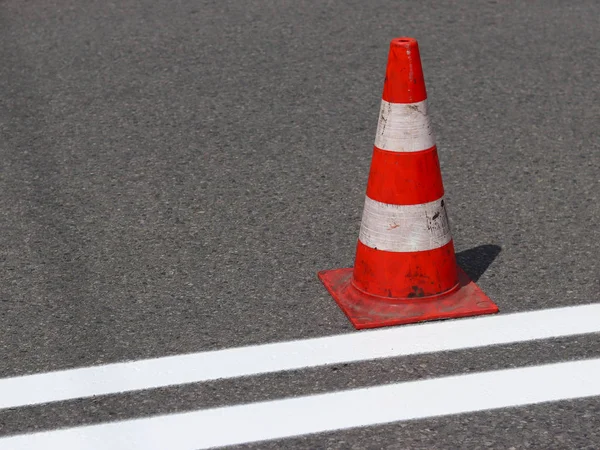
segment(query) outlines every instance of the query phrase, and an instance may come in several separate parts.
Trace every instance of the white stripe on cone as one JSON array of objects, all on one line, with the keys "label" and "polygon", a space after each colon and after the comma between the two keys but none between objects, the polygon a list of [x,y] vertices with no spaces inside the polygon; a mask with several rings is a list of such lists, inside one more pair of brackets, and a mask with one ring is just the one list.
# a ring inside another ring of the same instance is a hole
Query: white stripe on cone
[{"label": "white stripe on cone", "polygon": [[431,127],[427,112],[427,100],[415,103],[404,104],[398,103],[392,103],[382,100],[379,119],[375,141],[375,146],[381,149],[396,152],[414,152],[429,149],[435,145],[435,137]]},{"label": "white stripe on cone", "polygon": [[370,248],[394,252],[413,252],[431,250],[444,246],[452,239],[443,197],[432,202],[414,205],[398,205],[382,203],[366,197],[359,238],[362,243]]}]

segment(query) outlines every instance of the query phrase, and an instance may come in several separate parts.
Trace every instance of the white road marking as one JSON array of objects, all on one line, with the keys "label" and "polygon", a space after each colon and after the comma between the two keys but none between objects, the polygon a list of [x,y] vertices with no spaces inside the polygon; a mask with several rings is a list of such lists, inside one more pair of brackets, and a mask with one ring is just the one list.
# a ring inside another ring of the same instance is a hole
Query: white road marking
[{"label": "white road marking", "polygon": [[600,359],[580,361],[463,375],[393,384],[346,391],[211,409],[23,435],[0,439],[0,449],[20,450],[49,449],[71,450],[102,449],[120,450],[189,449],[207,448],[252,442],[415,419],[535,404],[600,395]]},{"label": "white road marking", "polygon": [[371,248],[394,252],[414,252],[432,250],[446,245],[452,238],[446,210],[443,197],[432,202],[410,205],[399,205],[383,203],[372,199],[366,195],[359,237],[360,241],[365,245]]},{"label": "white road marking", "polygon": [[600,303],[511,314],[404,326],[325,337],[172,356],[51,372],[0,379],[0,408],[11,408],[66,400],[200,382],[335,364],[479,347],[582,334],[600,332]]}]

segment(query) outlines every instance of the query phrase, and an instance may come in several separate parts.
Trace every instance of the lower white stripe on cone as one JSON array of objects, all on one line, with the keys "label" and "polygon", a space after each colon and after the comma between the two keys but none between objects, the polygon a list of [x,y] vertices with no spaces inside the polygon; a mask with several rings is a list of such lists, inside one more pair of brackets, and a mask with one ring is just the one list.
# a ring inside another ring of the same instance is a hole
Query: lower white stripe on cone
[{"label": "lower white stripe on cone", "polygon": [[392,103],[382,100],[379,119],[375,141],[375,146],[383,150],[398,152],[412,152],[425,150],[435,146],[435,139],[428,116],[427,109],[427,99],[421,102],[405,104],[397,103]]},{"label": "lower white stripe on cone", "polygon": [[366,197],[359,238],[364,245],[375,249],[396,252],[411,252],[432,250],[443,246],[451,241],[451,234],[443,197],[435,201],[427,203],[414,205],[397,205],[382,203]]}]

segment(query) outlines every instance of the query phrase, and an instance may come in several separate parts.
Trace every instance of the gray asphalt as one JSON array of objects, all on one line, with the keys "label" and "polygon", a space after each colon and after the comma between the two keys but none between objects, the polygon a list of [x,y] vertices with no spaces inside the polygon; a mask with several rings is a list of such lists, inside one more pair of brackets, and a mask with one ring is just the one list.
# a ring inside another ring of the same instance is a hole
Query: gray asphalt
[{"label": "gray asphalt", "polygon": [[[348,332],[353,329],[315,276],[318,270],[352,266],[376,124],[389,40],[405,34],[419,39],[454,239],[462,263],[504,313],[600,301],[600,55],[599,1],[494,2],[376,1],[365,2],[144,0],[133,1],[0,0],[0,377],[112,362]],[[600,356],[598,335],[347,365],[0,411],[0,435],[408,380]],[[600,448],[600,398],[370,427],[260,444],[252,448],[578,448]]]}]

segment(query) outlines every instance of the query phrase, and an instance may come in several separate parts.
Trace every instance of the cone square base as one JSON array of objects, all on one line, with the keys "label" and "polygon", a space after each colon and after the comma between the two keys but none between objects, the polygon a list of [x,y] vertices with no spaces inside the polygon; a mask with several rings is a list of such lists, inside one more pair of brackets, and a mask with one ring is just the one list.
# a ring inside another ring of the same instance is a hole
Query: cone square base
[{"label": "cone square base", "polygon": [[390,299],[369,295],[356,289],[351,283],[353,271],[352,267],[319,272],[318,276],[334,299],[356,329],[373,328],[434,320],[464,317],[495,313],[499,310],[497,306],[466,274],[462,269],[458,268],[459,278],[459,288],[447,294],[431,297],[422,298]]}]

